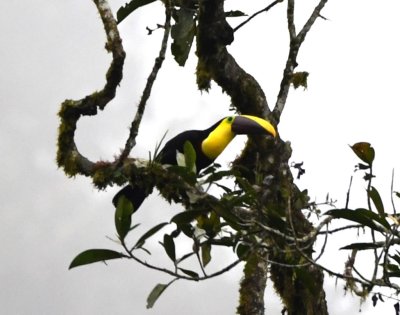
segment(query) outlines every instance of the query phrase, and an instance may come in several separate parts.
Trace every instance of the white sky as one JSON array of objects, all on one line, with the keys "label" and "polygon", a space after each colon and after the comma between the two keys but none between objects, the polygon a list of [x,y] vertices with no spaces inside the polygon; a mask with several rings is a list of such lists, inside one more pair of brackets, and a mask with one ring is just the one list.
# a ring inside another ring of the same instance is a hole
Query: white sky
[{"label": "white sky", "polygon": [[[92,1],[72,0],[67,1],[39,0],[34,2],[4,1],[0,2],[0,24],[2,31],[0,50],[0,135],[1,221],[0,305],[3,314],[233,314],[237,305],[237,292],[242,266],[221,277],[201,283],[188,283],[180,281],[167,290],[151,311],[145,309],[147,295],[157,282],[167,282],[170,278],[127,261],[113,261],[108,266],[97,264],[70,271],[66,269],[75,254],[89,248],[120,248],[104,236],[114,236],[112,197],[117,188],[98,193],[87,178],[68,179],[55,165],[55,155],[58,120],[56,114],[62,101],[67,98],[77,99],[102,87],[110,59],[104,48],[105,39],[100,20]],[[307,90],[292,91],[279,129],[282,138],[292,142],[294,161],[304,161],[306,173],[297,184],[302,188],[308,188],[312,197],[323,200],[328,192],[343,205],[349,179],[357,162],[348,145],[360,141],[370,141],[376,149],[376,184],[389,208],[391,171],[400,167],[398,98],[400,49],[398,42],[400,2],[396,0],[358,0],[338,1],[330,0],[322,13],[328,20],[319,19],[308,37],[298,59],[299,69],[310,72]],[[124,144],[129,125],[146,79],[158,50],[161,32],[147,37],[145,27],[163,23],[163,10],[158,3],[136,13],[121,25],[121,33],[127,54],[124,78],[115,101],[95,118],[84,118],[79,125],[77,140],[82,152],[93,159],[111,159]],[[134,154],[145,157],[168,128],[170,136],[190,128],[204,129],[220,118],[228,114],[229,100],[214,83],[210,94],[198,92],[195,83],[195,59],[191,57],[186,68],[179,68],[169,55],[152,93]],[[287,52],[287,36],[284,17],[285,9],[283,5],[267,14],[263,14],[235,34],[236,40],[229,49],[240,64],[258,80],[265,90],[270,104],[274,104]],[[143,230],[172,216],[178,209],[152,195],[135,218],[144,225]],[[359,299],[344,296],[341,282],[336,286],[331,279],[326,286],[331,314],[356,314],[359,308]],[[267,5],[263,0],[249,2],[228,0],[226,9],[241,9],[249,14]],[[354,181],[353,205],[364,206],[363,183],[359,173]],[[280,306],[270,287],[265,297],[268,314],[280,314]],[[363,314],[394,312],[390,301],[373,309],[369,302],[361,306]],[[219,162],[228,163],[236,154],[243,140],[239,139],[225,151]],[[300,25],[315,3],[310,0],[299,13]],[[214,262],[214,267],[227,263],[231,256],[225,254]],[[162,250],[155,244],[153,257],[162,263]],[[115,10],[125,1],[110,1]],[[332,249],[342,246],[347,242],[338,244],[331,238]],[[337,261],[337,271],[343,270],[343,260]],[[334,254],[329,257],[346,257],[346,253]],[[399,175],[394,185],[399,191]],[[231,19],[232,24],[240,20]]]}]

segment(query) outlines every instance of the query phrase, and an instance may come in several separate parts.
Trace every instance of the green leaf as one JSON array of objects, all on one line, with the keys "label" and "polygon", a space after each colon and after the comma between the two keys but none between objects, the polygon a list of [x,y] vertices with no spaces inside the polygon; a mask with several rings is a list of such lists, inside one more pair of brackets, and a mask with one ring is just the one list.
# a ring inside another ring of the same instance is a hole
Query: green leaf
[{"label": "green leaf", "polygon": [[147,306],[146,306],[148,309],[153,307],[155,303],[157,300],[169,285],[170,284],[157,284],[153,289],[149,295],[147,299]]},{"label": "green leaf", "polygon": [[205,243],[201,245],[201,255],[203,267],[206,267],[211,260],[212,256],[211,255],[211,244]]},{"label": "green leaf", "polygon": [[235,172],[231,170],[225,170],[217,171],[215,170],[214,172],[210,173],[210,175],[205,179],[204,183],[213,183],[222,179],[222,178],[234,175]]},{"label": "green leaf", "polygon": [[352,249],[363,250],[376,249],[380,247],[380,246],[374,243],[355,243],[348,245],[341,248],[339,249],[344,250],[354,250]]},{"label": "green leaf", "polygon": [[382,232],[382,230],[375,222],[379,223],[379,224],[387,229],[390,229],[390,225],[386,220],[375,213],[366,209],[357,209],[353,210],[347,209],[336,209],[330,210],[324,214],[329,215],[335,218],[340,218],[349,220],[371,228],[371,229]]},{"label": "green leaf", "polygon": [[391,271],[392,272],[400,272],[400,269],[398,265],[392,264],[388,263],[390,264],[386,264],[382,265],[385,266],[387,270]]},{"label": "green leaf", "polygon": [[160,230],[165,226],[169,224],[166,222],[163,223],[161,223],[155,226],[142,235],[136,243],[134,247],[135,249],[143,246],[146,240],[152,236]]},{"label": "green leaf", "polygon": [[118,9],[117,14],[117,21],[118,25],[120,23],[135,10],[140,7],[144,6],[151,3],[155,1],[156,0],[133,0],[131,1]]},{"label": "green leaf", "polygon": [[197,173],[196,166],[196,152],[191,142],[189,141],[185,141],[184,145],[184,149],[185,165],[186,167],[190,172]]},{"label": "green leaf", "polygon": [[376,189],[376,188],[372,186],[370,190],[369,192],[368,190],[368,195],[372,200],[380,216],[383,218],[385,217],[385,213],[383,203],[379,193]]},{"label": "green leaf", "polygon": [[354,144],[351,148],[356,155],[364,162],[371,166],[373,162],[375,156],[375,152],[373,147],[369,143],[365,142],[359,142]]},{"label": "green leaf", "polygon": [[225,12],[225,17],[241,17],[246,16],[248,15],[243,12],[238,10],[230,10],[232,11]]},{"label": "green leaf", "polygon": [[180,66],[184,66],[188,57],[193,41],[196,31],[196,26],[195,21],[193,15],[193,11],[185,7],[181,7],[177,14],[177,22],[172,26],[171,31],[171,37],[173,38],[173,42],[171,45],[171,51],[175,59]]},{"label": "green leaf", "polygon": [[179,227],[181,230],[187,237],[192,238],[193,238],[194,230],[193,226],[190,224],[180,224]]},{"label": "green leaf", "polygon": [[209,211],[205,210],[190,210],[182,212],[181,212],[177,214],[171,219],[171,224],[172,222],[175,223],[179,227],[180,225],[187,224],[193,221],[198,217],[201,215],[205,214]]},{"label": "green leaf", "polygon": [[400,265],[400,258],[399,251],[396,252],[399,254],[393,255],[388,255],[393,259]]},{"label": "green leaf", "polygon": [[165,234],[164,236],[163,243],[164,244],[162,244],[167,254],[172,261],[175,262],[176,260],[175,245],[173,237],[171,235]]},{"label": "green leaf", "polygon": [[246,260],[246,259],[251,248],[250,246],[242,243],[239,243],[237,247],[236,248],[236,253],[239,259],[242,260]]},{"label": "green leaf", "polygon": [[131,217],[134,212],[134,209],[132,203],[123,195],[122,195],[118,198],[118,202],[117,207],[115,213],[115,224],[117,232],[121,240],[125,240],[124,239],[128,233],[131,228]]},{"label": "green leaf", "polygon": [[71,263],[69,267],[69,269],[80,266],[90,264],[97,262],[110,260],[112,259],[116,259],[125,257],[124,255],[118,252],[110,250],[104,249],[91,249],[83,252],[76,256]]},{"label": "green leaf", "polygon": [[198,279],[199,277],[198,273],[197,273],[193,271],[181,268],[177,268],[187,275],[195,279]]},{"label": "green leaf", "polygon": [[239,230],[242,228],[240,224],[241,223],[240,219],[236,216],[229,210],[224,207],[218,206],[214,206],[213,209],[216,213],[217,214],[225,220],[229,225],[229,226],[238,231]]},{"label": "green leaf", "polygon": [[400,271],[396,272],[388,272],[387,275],[389,277],[400,277]]}]

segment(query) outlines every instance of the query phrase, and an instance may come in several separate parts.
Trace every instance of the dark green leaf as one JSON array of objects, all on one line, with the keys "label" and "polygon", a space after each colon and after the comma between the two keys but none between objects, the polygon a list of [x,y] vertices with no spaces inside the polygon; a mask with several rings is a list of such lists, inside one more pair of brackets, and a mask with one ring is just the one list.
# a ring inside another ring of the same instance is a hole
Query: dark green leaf
[{"label": "dark green leaf", "polygon": [[400,258],[399,251],[396,252],[399,254],[393,255],[388,255],[393,259],[400,265]]},{"label": "dark green leaf", "polygon": [[370,166],[365,164],[359,163],[358,164],[358,169],[362,170],[366,170],[370,168]]},{"label": "dark green leaf", "polygon": [[236,253],[239,259],[242,260],[246,260],[246,259],[248,255],[250,250],[250,246],[247,245],[242,243],[239,243],[236,249]]},{"label": "dark green leaf", "polygon": [[390,226],[386,220],[375,213],[366,209],[358,209],[354,210],[346,209],[336,209],[330,210],[324,214],[329,215],[335,218],[340,218],[349,220],[371,228],[372,229],[377,231],[381,231],[381,228],[374,223],[377,222],[381,225],[387,229],[390,229]]},{"label": "dark green leaf", "polygon": [[222,246],[231,247],[235,246],[235,240],[231,237],[229,237],[225,236],[218,240],[218,245]]},{"label": "dark green leaf", "polygon": [[202,170],[200,173],[199,177],[202,177],[206,175],[215,173],[221,166],[221,165],[217,163],[214,163],[212,164],[208,167]]},{"label": "dark green leaf", "polygon": [[156,225],[140,237],[134,247],[135,249],[138,248],[142,247],[147,239],[152,236],[160,230],[165,226],[169,224],[166,222]]},{"label": "dark green leaf", "polygon": [[123,195],[121,195],[118,199],[117,207],[115,213],[115,224],[117,232],[121,240],[125,238],[131,227],[131,217],[134,212],[134,209],[132,203]]},{"label": "dark green leaf", "polygon": [[400,271],[396,271],[398,272],[388,272],[387,275],[389,277],[400,277]]},{"label": "dark green leaf", "polygon": [[400,272],[399,266],[394,264],[385,264],[386,269],[392,272]]},{"label": "dark green leaf", "polygon": [[177,268],[187,275],[195,279],[198,279],[199,277],[198,273],[197,273],[193,271],[181,268]]},{"label": "dark green leaf", "polygon": [[229,225],[231,227],[236,230],[240,230],[241,228],[240,222],[241,222],[239,218],[236,216],[229,210],[224,207],[215,206],[213,209],[216,213],[217,214],[223,218]]},{"label": "dark green leaf", "polygon": [[174,57],[177,62],[180,66],[184,66],[188,57],[193,41],[195,35],[196,29],[195,21],[193,15],[193,11],[182,6],[177,14],[177,20],[176,24],[172,26],[171,31],[171,37],[173,38],[173,42],[171,45],[171,50]]},{"label": "dark green leaf", "polygon": [[223,170],[219,171],[216,171],[212,173],[208,176],[204,182],[207,183],[213,183],[222,179],[222,178],[234,175],[234,172],[231,170]]},{"label": "dark green leaf", "polygon": [[180,224],[179,227],[181,230],[187,237],[192,238],[194,233],[194,229],[192,225],[190,224]]},{"label": "dark green leaf", "polygon": [[256,192],[253,186],[249,183],[247,179],[240,177],[236,177],[236,181],[241,189],[245,192],[251,195],[251,196],[255,196],[256,194]]},{"label": "dark green leaf", "polygon": [[207,243],[205,243],[201,245],[201,255],[203,267],[206,267],[211,260],[211,245]]},{"label": "dark green leaf", "polygon": [[370,191],[368,191],[368,194],[369,196],[372,200],[380,216],[383,218],[385,217],[385,213],[383,203],[379,193],[376,189],[375,187],[371,187]]},{"label": "dark green leaf", "polygon": [[93,263],[103,261],[114,259],[123,258],[124,256],[123,254],[111,250],[103,249],[91,249],[83,252],[76,256],[71,263],[69,267],[69,269],[76,267]]},{"label": "dark green leaf", "polygon": [[148,309],[153,307],[155,303],[160,296],[165,290],[169,285],[170,284],[157,284],[153,289],[149,295],[147,299],[147,306],[146,306]]},{"label": "dark green leaf", "polygon": [[360,143],[355,143],[351,148],[356,155],[364,162],[371,166],[373,162],[375,156],[375,152],[373,147],[369,143],[365,142],[358,142]]},{"label": "dark green leaf", "polygon": [[133,0],[131,1],[118,9],[117,14],[117,20],[118,24],[120,23],[135,10],[140,7],[144,6],[151,3],[155,1],[156,0]]},{"label": "dark green leaf", "polygon": [[170,259],[174,262],[176,261],[175,246],[174,240],[172,236],[165,233],[163,241],[163,246],[166,252]]},{"label": "dark green leaf", "polygon": [[348,245],[341,248],[339,249],[350,250],[354,249],[361,250],[366,250],[379,248],[380,246],[374,243],[354,243],[349,245]]},{"label": "dark green leaf", "polygon": [[371,299],[373,303],[374,308],[375,307],[377,303],[378,299],[377,295],[375,293],[371,298]]},{"label": "dark green leaf", "polygon": [[232,193],[232,190],[228,187],[225,186],[218,183],[213,183],[213,184],[222,189],[223,189],[226,194],[228,194]]},{"label": "dark green leaf", "polygon": [[209,211],[205,210],[189,210],[187,211],[181,212],[177,214],[171,219],[171,223],[174,222],[178,227],[183,224],[187,224],[191,222],[201,215],[204,214],[205,214]]},{"label": "dark green leaf", "polygon": [[400,198],[400,192],[394,192],[397,197]]},{"label": "dark green leaf", "polygon": [[246,16],[248,15],[243,12],[238,10],[230,10],[232,11],[225,12],[225,17],[241,17]]},{"label": "dark green leaf", "polygon": [[184,151],[185,163],[186,167],[190,172],[197,173],[196,166],[196,152],[191,142],[189,141],[185,141],[184,146]]}]

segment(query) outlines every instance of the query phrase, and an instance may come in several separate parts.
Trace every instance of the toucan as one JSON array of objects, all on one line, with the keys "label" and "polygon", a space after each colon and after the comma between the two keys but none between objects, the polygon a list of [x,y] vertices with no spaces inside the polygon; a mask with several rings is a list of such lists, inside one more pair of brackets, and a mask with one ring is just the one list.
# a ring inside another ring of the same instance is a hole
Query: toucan
[{"label": "toucan", "polygon": [[[196,154],[196,160],[195,164],[197,174],[203,169],[211,165],[214,161],[222,152],[236,135],[246,134],[247,135],[270,135],[276,138],[277,132],[271,123],[259,117],[248,115],[239,115],[237,116],[229,116],[220,120],[205,130],[190,130],[182,132],[167,142],[155,159],[164,165],[177,165],[177,155],[183,154],[185,142],[189,141],[192,145]],[[143,188],[134,186],[131,183],[123,188],[114,196],[113,201],[114,206],[117,207],[118,201],[122,195],[132,202],[133,207],[135,211],[140,207],[147,195]]]}]

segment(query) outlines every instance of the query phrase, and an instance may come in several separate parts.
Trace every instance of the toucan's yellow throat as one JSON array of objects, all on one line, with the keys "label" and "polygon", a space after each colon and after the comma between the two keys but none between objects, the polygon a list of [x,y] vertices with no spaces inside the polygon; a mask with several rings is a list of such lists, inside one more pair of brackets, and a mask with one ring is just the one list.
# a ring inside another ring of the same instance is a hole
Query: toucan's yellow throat
[{"label": "toucan's yellow throat", "polygon": [[244,115],[238,116],[230,116],[222,119],[215,129],[211,131],[209,135],[202,141],[202,151],[209,159],[213,160],[217,158],[237,134],[262,134],[276,136],[277,134],[275,129],[270,122],[256,116]]}]

